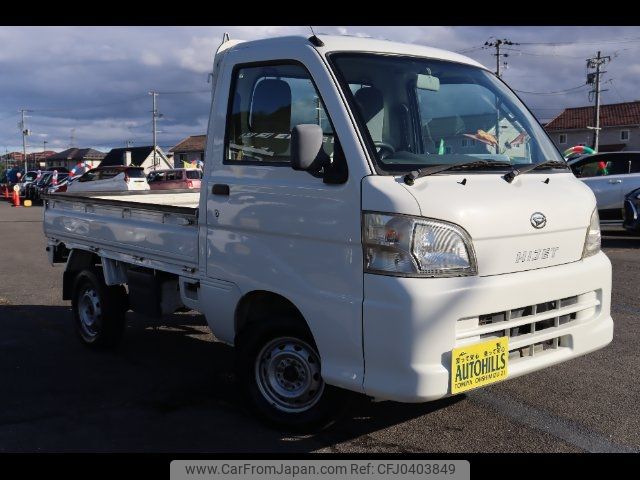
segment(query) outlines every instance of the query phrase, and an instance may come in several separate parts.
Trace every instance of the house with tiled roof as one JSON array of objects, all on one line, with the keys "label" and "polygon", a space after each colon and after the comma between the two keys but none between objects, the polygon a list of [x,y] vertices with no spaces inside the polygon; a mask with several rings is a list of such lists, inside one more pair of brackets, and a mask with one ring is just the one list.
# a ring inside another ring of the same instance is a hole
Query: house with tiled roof
[{"label": "house with tiled roof", "polygon": [[101,162],[101,166],[139,166],[144,168],[146,173],[148,173],[153,170],[162,169],[169,169],[173,167],[166,155],[159,146],[156,148],[154,157],[154,146],[147,146],[116,148],[112,149]]},{"label": "house with tiled roof", "polygon": [[191,163],[195,161],[200,161],[204,162],[204,157],[207,135],[193,135],[184,139],[169,150],[173,155],[175,167],[178,168],[183,166],[183,162]]},{"label": "house with tiled roof", "polygon": [[[600,130],[598,151],[604,152],[640,150],[640,101],[601,105],[600,112]],[[593,129],[586,128],[594,125],[595,106],[590,106],[585,107],[567,108],[555,118],[546,124],[544,128],[561,151],[576,145],[593,146]]]},{"label": "house with tiled roof", "polygon": [[45,169],[54,169],[57,167],[63,167],[71,171],[78,163],[86,163],[92,168],[98,166],[106,154],[103,152],[90,148],[70,148],[46,157],[45,162]]}]

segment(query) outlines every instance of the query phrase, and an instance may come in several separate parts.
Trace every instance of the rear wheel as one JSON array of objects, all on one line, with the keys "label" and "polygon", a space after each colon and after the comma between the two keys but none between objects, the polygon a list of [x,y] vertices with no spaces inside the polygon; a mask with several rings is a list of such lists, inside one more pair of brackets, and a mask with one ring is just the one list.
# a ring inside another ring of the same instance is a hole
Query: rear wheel
[{"label": "rear wheel", "polygon": [[325,384],[321,374],[321,363],[317,348],[307,329],[292,321],[285,320],[276,322],[253,323],[246,326],[237,343],[238,354],[237,373],[248,397],[259,415],[272,424],[294,430],[312,430],[324,427],[330,424],[345,403],[339,401],[344,398],[344,390]]},{"label": "rear wheel", "polygon": [[114,348],[122,338],[125,325],[125,315],[128,308],[128,300],[126,291],[122,285],[108,286],[104,283],[101,271],[95,269],[81,271],[76,277],[73,295],[72,305],[75,329],[83,344],[93,348],[100,349]]}]

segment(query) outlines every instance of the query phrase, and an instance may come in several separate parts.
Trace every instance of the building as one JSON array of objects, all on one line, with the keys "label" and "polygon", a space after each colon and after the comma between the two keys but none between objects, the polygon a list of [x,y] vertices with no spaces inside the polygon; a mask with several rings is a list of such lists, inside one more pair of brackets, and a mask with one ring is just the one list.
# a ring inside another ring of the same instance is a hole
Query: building
[{"label": "building", "polygon": [[22,152],[13,151],[15,152],[8,152],[2,156],[3,162],[3,166],[10,168],[18,166],[20,168],[24,168],[24,156]]},{"label": "building", "polygon": [[29,170],[46,169],[46,159],[55,154],[55,151],[43,151],[39,152],[27,153],[27,159]]},{"label": "building", "polygon": [[156,150],[156,162],[154,167],[154,146],[142,146],[136,147],[114,148],[105,156],[101,163],[101,166],[140,166],[144,168],[146,173],[155,169],[168,169],[173,168],[166,155],[159,146]]},{"label": "building", "polygon": [[63,167],[70,171],[77,165],[80,163],[86,163],[92,168],[97,167],[105,156],[105,153],[91,148],[71,148],[49,156],[45,159],[45,168],[48,170],[52,170],[56,168]]},{"label": "building", "polygon": [[422,134],[428,151],[432,153],[437,152],[442,148],[443,153],[485,154],[489,151],[495,154],[496,142],[500,144],[500,153],[505,153],[508,149],[508,155],[512,158],[521,158],[523,162],[529,157],[527,141],[524,134],[515,128],[513,124],[506,118],[501,118],[499,123],[500,127],[498,137],[496,137],[496,116],[494,112],[485,114],[465,115],[464,122],[460,116],[455,116],[434,118],[423,125]]},{"label": "building", "polygon": [[192,135],[181,141],[169,150],[174,154],[174,163],[176,168],[179,168],[183,166],[183,162],[191,163],[195,161],[200,161],[204,162],[204,156],[207,137],[206,135]]},{"label": "building", "polygon": [[[599,152],[640,150],[640,101],[601,105],[600,118]],[[594,125],[595,106],[586,107],[567,108],[544,127],[559,150],[563,151],[570,147],[578,145],[593,146],[593,130],[586,127]]]}]

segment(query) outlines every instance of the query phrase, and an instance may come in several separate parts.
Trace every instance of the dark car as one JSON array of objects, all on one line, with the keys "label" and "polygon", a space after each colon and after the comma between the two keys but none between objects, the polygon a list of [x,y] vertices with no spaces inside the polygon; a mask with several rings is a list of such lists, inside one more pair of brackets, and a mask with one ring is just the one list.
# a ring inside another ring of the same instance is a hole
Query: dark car
[{"label": "dark car", "polygon": [[47,171],[43,171],[45,172],[41,172],[40,177],[34,181],[26,185],[25,186],[24,195],[25,199],[35,200],[35,193],[39,187],[40,187],[52,176],[53,172]]},{"label": "dark car", "polygon": [[624,217],[623,226],[628,231],[640,234],[640,188],[637,188],[626,194],[625,196],[623,212]]},{"label": "dark car", "polygon": [[[33,200],[36,202],[41,202],[42,198],[41,197],[43,193],[47,192],[48,188],[54,185],[54,176],[51,172],[44,181],[40,183],[35,185]],[[67,180],[68,176],[68,173],[58,173],[56,181],[56,185]]]}]

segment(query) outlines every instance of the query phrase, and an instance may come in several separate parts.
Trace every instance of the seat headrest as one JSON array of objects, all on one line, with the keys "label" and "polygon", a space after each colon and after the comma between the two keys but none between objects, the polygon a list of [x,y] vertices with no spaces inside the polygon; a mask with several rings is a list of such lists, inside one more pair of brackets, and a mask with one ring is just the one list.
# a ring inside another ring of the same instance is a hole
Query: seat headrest
[{"label": "seat headrest", "polygon": [[251,131],[261,133],[269,132],[276,133],[290,133],[291,111],[291,90],[288,83],[279,79],[264,79],[258,83],[254,90],[253,95],[251,118]]},{"label": "seat headrest", "polygon": [[355,100],[359,107],[360,111],[364,118],[364,122],[367,123],[373,118],[382,110],[384,105],[383,98],[381,91],[375,87],[363,87],[356,91],[354,95]]}]

